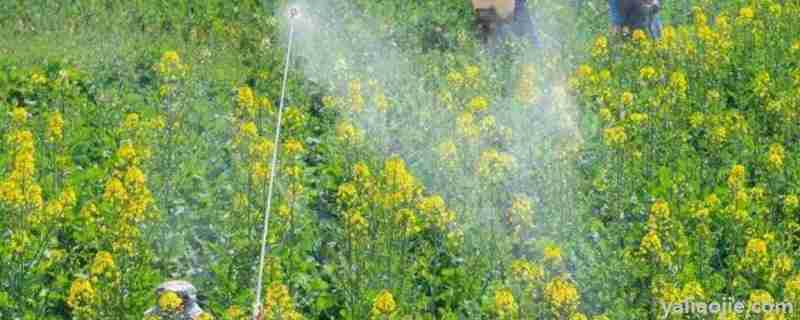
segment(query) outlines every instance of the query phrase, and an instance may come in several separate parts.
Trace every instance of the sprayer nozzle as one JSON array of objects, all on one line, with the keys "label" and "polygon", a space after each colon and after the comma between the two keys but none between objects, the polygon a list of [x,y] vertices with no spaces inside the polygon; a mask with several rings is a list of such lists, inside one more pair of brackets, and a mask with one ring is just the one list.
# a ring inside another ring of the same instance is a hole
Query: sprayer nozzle
[{"label": "sprayer nozzle", "polygon": [[299,8],[293,7],[289,9],[289,17],[292,18],[297,18],[300,14]]}]

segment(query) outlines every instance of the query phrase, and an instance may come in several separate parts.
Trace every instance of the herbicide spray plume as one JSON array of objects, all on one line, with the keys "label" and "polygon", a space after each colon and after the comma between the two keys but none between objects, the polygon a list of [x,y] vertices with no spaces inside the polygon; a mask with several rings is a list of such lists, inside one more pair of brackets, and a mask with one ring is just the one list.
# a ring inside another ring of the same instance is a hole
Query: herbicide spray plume
[{"label": "herbicide spray plume", "polygon": [[274,140],[274,148],[271,162],[269,186],[268,189],[267,203],[264,215],[258,274],[255,293],[256,297],[254,305],[253,316],[253,320],[258,319],[261,307],[261,297],[263,282],[263,274],[266,252],[266,244],[269,227],[269,219],[271,210],[272,198],[275,176],[275,171],[277,167],[277,156],[279,148],[282,115],[285,103],[286,90],[288,75],[291,59],[292,48],[294,33],[294,21],[301,16],[298,8],[293,7],[288,10],[289,26],[288,43],[282,83],[277,122]]}]

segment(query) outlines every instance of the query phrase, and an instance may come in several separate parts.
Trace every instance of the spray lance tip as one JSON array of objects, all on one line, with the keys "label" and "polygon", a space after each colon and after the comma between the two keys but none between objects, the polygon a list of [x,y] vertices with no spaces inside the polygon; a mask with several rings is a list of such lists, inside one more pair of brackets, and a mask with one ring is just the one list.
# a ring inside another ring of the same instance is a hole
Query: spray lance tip
[{"label": "spray lance tip", "polygon": [[289,14],[289,18],[294,19],[298,18],[300,16],[300,12],[299,8],[295,7],[291,7],[288,12]]}]

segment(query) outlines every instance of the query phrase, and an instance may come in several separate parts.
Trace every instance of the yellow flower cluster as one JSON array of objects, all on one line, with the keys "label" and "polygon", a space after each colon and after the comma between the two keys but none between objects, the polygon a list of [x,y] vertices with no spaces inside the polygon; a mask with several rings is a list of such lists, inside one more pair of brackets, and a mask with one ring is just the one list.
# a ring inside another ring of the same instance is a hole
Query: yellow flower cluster
[{"label": "yellow flower cluster", "polygon": [[591,51],[592,56],[596,58],[599,57],[606,56],[608,53],[608,40],[606,37],[601,35],[596,39],[592,48]]},{"label": "yellow flower cluster", "polygon": [[578,290],[573,284],[566,280],[561,278],[555,278],[546,285],[544,291],[546,300],[550,303],[550,305],[556,309],[571,309],[578,303],[579,297]]},{"label": "yellow flower cluster", "polygon": [[784,164],[784,148],[779,144],[772,144],[769,149],[767,159],[768,165],[771,170],[779,170],[783,168]]},{"label": "yellow flower cluster", "polygon": [[110,252],[104,251],[99,251],[96,255],[94,259],[93,263],[90,269],[90,273],[94,276],[104,276],[108,278],[114,278],[116,271],[116,266],[113,257]]},{"label": "yellow flower cluster", "polygon": [[66,302],[68,306],[72,309],[74,313],[81,315],[90,315],[94,313],[94,306],[97,301],[97,296],[95,288],[92,286],[91,282],[86,279],[77,279],[71,283]]},{"label": "yellow flower cluster", "polygon": [[517,312],[517,306],[511,289],[507,288],[503,288],[495,290],[494,306],[494,310],[500,319],[504,319],[508,317],[513,317]]},{"label": "yellow flower cluster", "polygon": [[465,112],[457,117],[456,122],[456,129],[460,136],[467,140],[471,142],[476,142],[480,134],[480,129],[475,123],[473,114],[469,112]]},{"label": "yellow flower cluster", "polygon": [[287,155],[288,156],[294,156],[300,154],[301,154],[306,151],[302,142],[294,138],[289,138],[284,144],[284,151]]},{"label": "yellow flower cluster", "polygon": [[181,312],[183,309],[183,301],[177,293],[170,291],[162,293],[159,297],[158,302],[159,307],[162,312],[175,313]]},{"label": "yellow flower cluster", "polygon": [[24,125],[27,121],[30,115],[29,114],[24,108],[18,107],[16,107],[12,109],[12,110],[9,114],[15,126],[19,126]]},{"label": "yellow flower cluster", "polygon": [[20,207],[39,208],[43,207],[42,189],[35,181],[36,170],[35,155],[35,147],[34,136],[30,131],[24,130],[14,130],[7,135],[7,143],[11,146],[12,158],[10,174],[2,181],[0,181],[0,201],[4,202],[11,206]]},{"label": "yellow flower cluster", "polygon": [[651,67],[647,66],[649,67],[645,67],[640,70],[640,79],[646,81],[654,80],[658,75],[658,74],[655,68]]},{"label": "yellow flower cluster", "polygon": [[797,195],[791,194],[793,195],[787,195],[784,199],[783,204],[786,211],[790,213],[796,210],[800,207],[800,199]]},{"label": "yellow flower cluster", "polygon": [[159,62],[155,66],[155,70],[161,75],[170,78],[184,75],[188,67],[182,63],[179,54],[175,51],[167,51],[163,53],[163,54]]},{"label": "yellow flower cluster", "polygon": [[506,219],[508,224],[516,229],[524,227],[532,227],[533,221],[533,210],[531,200],[526,195],[521,194],[515,195],[512,201],[511,206],[508,210]]},{"label": "yellow flower cluster", "polygon": [[791,278],[785,283],[784,290],[784,294],[787,299],[792,302],[800,302],[800,273]]},{"label": "yellow flower cluster", "polygon": [[747,244],[745,252],[747,257],[757,261],[765,257],[767,253],[767,242],[762,239],[755,238],[749,240]]},{"label": "yellow flower cluster", "polygon": [[642,248],[649,252],[657,255],[661,253],[662,248],[661,241],[656,230],[651,228],[646,235],[642,238],[641,244]]},{"label": "yellow flower cluster", "polygon": [[746,170],[744,166],[737,164],[732,167],[729,173],[727,181],[729,186],[735,189],[743,187],[745,182],[746,174]]},{"label": "yellow flower cluster", "polygon": [[467,106],[467,111],[470,112],[474,112],[476,113],[484,111],[489,107],[489,103],[487,99],[485,97],[481,96],[477,96],[472,98],[469,102]]},{"label": "yellow flower cluster", "polygon": [[457,155],[458,149],[455,143],[451,140],[446,140],[438,145],[437,150],[438,155],[441,162],[446,164],[452,168],[455,164],[457,159]]},{"label": "yellow flower cluster", "polygon": [[657,199],[651,207],[651,214],[660,220],[664,219],[668,219],[670,216],[670,209],[668,203],[662,199]]},{"label": "yellow flower cluster", "polygon": [[455,89],[461,88],[464,84],[465,83],[463,74],[457,71],[453,71],[448,74],[447,78],[448,84],[449,86]]},{"label": "yellow flower cluster", "polygon": [[341,142],[345,144],[353,145],[357,144],[361,142],[363,137],[363,133],[351,123],[348,121],[342,121],[337,124],[335,131],[337,139]]},{"label": "yellow flower cluster", "polygon": [[523,260],[517,259],[512,262],[510,267],[512,275],[519,280],[532,283],[544,279],[544,270],[542,267],[530,262]]},{"label": "yellow flower cluster", "polygon": [[612,146],[618,146],[623,144],[627,139],[627,135],[623,127],[612,127],[604,129],[604,140],[607,145]]},{"label": "yellow flower cluster", "polygon": [[533,64],[524,64],[521,69],[521,73],[519,81],[517,85],[516,96],[517,100],[523,107],[531,105],[535,103],[537,97],[535,91],[535,68]]},{"label": "yellow flower cluster", "polygon": [[555,264],[559,264],[562,260],[561,249],[557,246],[553,245],[549,245],[544,248],[544,261],[547,263],[555,265]]},{"label": "yellow flower cluster", "polygon": [[46,132],[46,136],[49,142],[55,142],[60,141],[63,137],[63,131],[64,121],[60,112],[55,112],[50,115],[48,122],[48,126]]},{"label": "yellow flower cluster", "polygon": [[455,220],[455,213],[454,213],[446,207],[444,200],[439,195],[434,195],[422,199],[417,205],[418,210],[424,215],[434,222],[437,227],[443,229]]},{"label": "yellow flower cluster", "polygon": [[349,83],[350,111],[356,113],[363,111],[365,102],[364,98],[362,94],[361,83],[359,80],[353,80]]},{"label": "yellow flower cluster", "polygon": [[263,320],[271,319],[284,319],[299,320],[304,318],[295,308],[294,303],[288,288],[284,285],[278,282],[274,282],[267,290],[262,317]]},{"label": "yellow flower cluster", "polygon": [[397,305],[393,296],[389,290],[382,290],[376,297],[373,303],[372,310],[373,315],[389,315],[393,313],[397,309]]},{"label": "yellow flower cluster", "polygon": [[412,200],[420,194],[421,188],[415,178],[407,169],[404,160],[397,158],[393,158],[386,161],[384,167],[382,174],[383,181],[388,190],[388,192],[380,202],[384,208],[390,208]]},{"label": "yellow flower cluster", "polygon": [[498,151],[494,149],[489,149],[482,152],[477,164],[477,173],[480,177],[497,179],[501,179],[505,177],[507,173],[511,170],[514,164],[514,159],[512,155]]},{"label": "yellow flower cluster", "polygon": [[355,210],[350,210],[346,215],[347,220],[347,224],[349,228],[349,235],[354,239],[358,239],[360,236],[365,235],[369,227],[369,223],[364,216],[360,212]]}]

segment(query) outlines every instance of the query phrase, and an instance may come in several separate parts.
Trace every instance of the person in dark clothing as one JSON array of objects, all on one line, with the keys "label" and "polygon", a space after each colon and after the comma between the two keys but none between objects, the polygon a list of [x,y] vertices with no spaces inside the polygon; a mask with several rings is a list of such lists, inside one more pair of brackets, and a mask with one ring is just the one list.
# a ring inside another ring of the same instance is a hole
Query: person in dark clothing
[{"label": "person in dark clothing", "polygon": [[611,21],[611,28],[613,33],[618,33],[625,30],[630,31],[640,29],[648,33],[652,38],[656,39],[660,37],[661,33],[661,22],[658,13],[660,10],[660,4],[659,0],[609,0],[609,17]]},{"label": "person in dark clothing", "polygon": [[472,0],[476,15],[476,26],[481,41],[485,44],[493,45],[498,40],[506,38],[510,32],[528,41],[535,47],[539,44],[533,20],[527,8],[527,0]]}]

